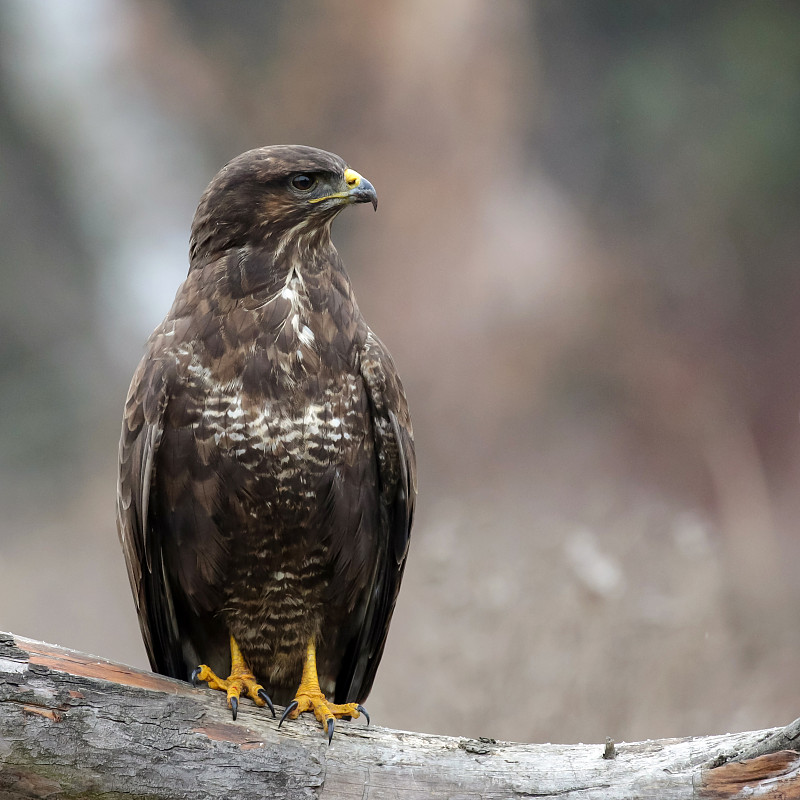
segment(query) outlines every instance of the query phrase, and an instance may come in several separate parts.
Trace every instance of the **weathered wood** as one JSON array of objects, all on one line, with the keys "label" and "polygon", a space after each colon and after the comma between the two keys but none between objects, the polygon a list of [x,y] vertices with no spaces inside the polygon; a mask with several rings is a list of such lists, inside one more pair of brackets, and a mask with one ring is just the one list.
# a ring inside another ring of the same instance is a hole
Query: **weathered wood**
[{"label": "weathered wood", "polygon": [[[800,756],[797,751],[798,722],[784,729],[614,745],[526,745],[438,736],[365,727],[359,722],[339,723],[330,748],[313,720],[300,720],[278,727],[266,712],[242,702],[237,723],[232,722],[222,694],[86,655],[8,634],[0,634],[0,798],[12,800],[83,798],[279,798],[488,798],[571,798],[583,800],[725,798],[749,796],[756,787],[761,798],[800,798]],[[746,761],[729,761],[738,753],[758,755]]]}]

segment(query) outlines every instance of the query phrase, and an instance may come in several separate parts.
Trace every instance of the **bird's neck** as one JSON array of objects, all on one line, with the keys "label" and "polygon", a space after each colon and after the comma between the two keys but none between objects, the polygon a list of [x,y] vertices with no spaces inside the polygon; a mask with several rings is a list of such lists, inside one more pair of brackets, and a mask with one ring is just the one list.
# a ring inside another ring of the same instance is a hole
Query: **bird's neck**
[{"label": "bird's neck", "polygon": [[[295,324],[308,325],[315,328],[320,321],[314,319],[320,315],[327,319],[326,325],[350,327],[344,318],[362,320],[349,278],[339,255],[326,232],[326,236],[312,238],[297,234],[290,243],[247,245],[230,250],[216,259],[191,270],[186,282],[189,294],[206,300],[205,306],[214,318],[230,314],[235,307],[269,321],[264,328],[266,336],[281,320],[292,318]],[[348,330],[345,340],[353,336],[360,341],[361,335]]]},{"label": "bird's neck", "polygon": [[299,396],[310,381],[318,386],[322,377],[357,370],[358,354],[366,341],[367,329],[340,258],[332,244],[309,253],[299,238],[296,245],[277,254],[274,248],[247,246],[231,249],[214,260],[192,268],[164,324],[163,331],[173,330],[175,348],[184,347],[189,338],[191,351],[200,368],[211,370],[216,380],[227,385],[238,381],[244,391],[253,397]]},{"label": "bird's neck", "polygon": [[308,279],[313,283],[320,281],[331,281],[337,284],[349,283],[339,255],[330,239],[329,230],[325,228],[311,231],[290,231],[293,236],[271,237],[256,243],[248,243],[193,261],[187,278],[202,293],[228,296],[235,301],[261,297],[278,291],[294,278]]}]

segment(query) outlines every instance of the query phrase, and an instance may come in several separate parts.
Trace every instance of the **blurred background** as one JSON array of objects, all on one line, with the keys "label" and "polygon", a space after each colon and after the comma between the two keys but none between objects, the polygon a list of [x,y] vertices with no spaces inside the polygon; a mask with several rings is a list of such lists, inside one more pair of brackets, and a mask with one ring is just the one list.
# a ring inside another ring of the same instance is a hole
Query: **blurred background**
[{"label": "blurred background", "polygon": [[379,214],[359,208],[339,218],[333,231],[367,320],[391,349],[410,398],[418,444],[420,496],[410,559],[381,670],[368,705],[375,723],[414,730],[527,741],[632,740],[766,727],[800,717],[800,581],[800,214],[800,5],[788,2],[611,0],[318,2],[176,0],[7,0],[0,13],[0,629],[147,666],[114,524],[117,441],[125,392],[146,338],[165,314],[186,271],[189,227],[198,197],[219,166],[246,149],[268,143],[306,143],[339,153],[379,188]]}]

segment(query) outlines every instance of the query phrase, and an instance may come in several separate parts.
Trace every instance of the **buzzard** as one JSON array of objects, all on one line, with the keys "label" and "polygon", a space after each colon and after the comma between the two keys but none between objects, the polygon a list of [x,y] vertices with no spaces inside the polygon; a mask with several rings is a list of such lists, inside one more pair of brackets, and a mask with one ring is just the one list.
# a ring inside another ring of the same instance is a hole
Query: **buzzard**
[{"label": "buzzard", "polygon": [[117,523],[146,649],[154,671],[224,690],[235,720],[241,694],[274,711],[272,701],[288,706],[282,720],[312,710],[331,740],[336,718],[358,718],[381,658],[406,559],[416,494],[415,459],[411,423],[404,392],[389,352],[364,321],[343,264],[329,236],[333,219],[349,204],[378,201],[374,187],[336,155],[307,146],[269,146],[237,156],[214,177],[201,199],[192,224],[189,271],[166,318],[149,339],[127,395],[119,451]]}]

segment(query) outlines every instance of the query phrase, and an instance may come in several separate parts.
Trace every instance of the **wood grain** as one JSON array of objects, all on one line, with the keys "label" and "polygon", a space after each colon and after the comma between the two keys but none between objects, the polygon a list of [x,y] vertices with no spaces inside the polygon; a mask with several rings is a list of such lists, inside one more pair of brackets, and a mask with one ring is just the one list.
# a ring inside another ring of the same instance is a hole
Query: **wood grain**
[{"label": "wood grain", "polygon": [[[800,798],[800,754],[793,748],[798,724],[764,731],[630,743],[583,745],[524,744],[431,735],[340,722],[330,748],[314,720],[297,720],[281,727],[264,711],[242,702],[237,723],[232,721],[221,694],[94,657],[9,634],[0,634],[0,799],[9,800],[92,798],[235,798],[242,800],[269,798],[356,798],[363,800],[443,798],[496,800],[527,797],[591,800],[721,798]],[[737,761],[737,755],[768,747],[771,741],[777,750]]]}]

